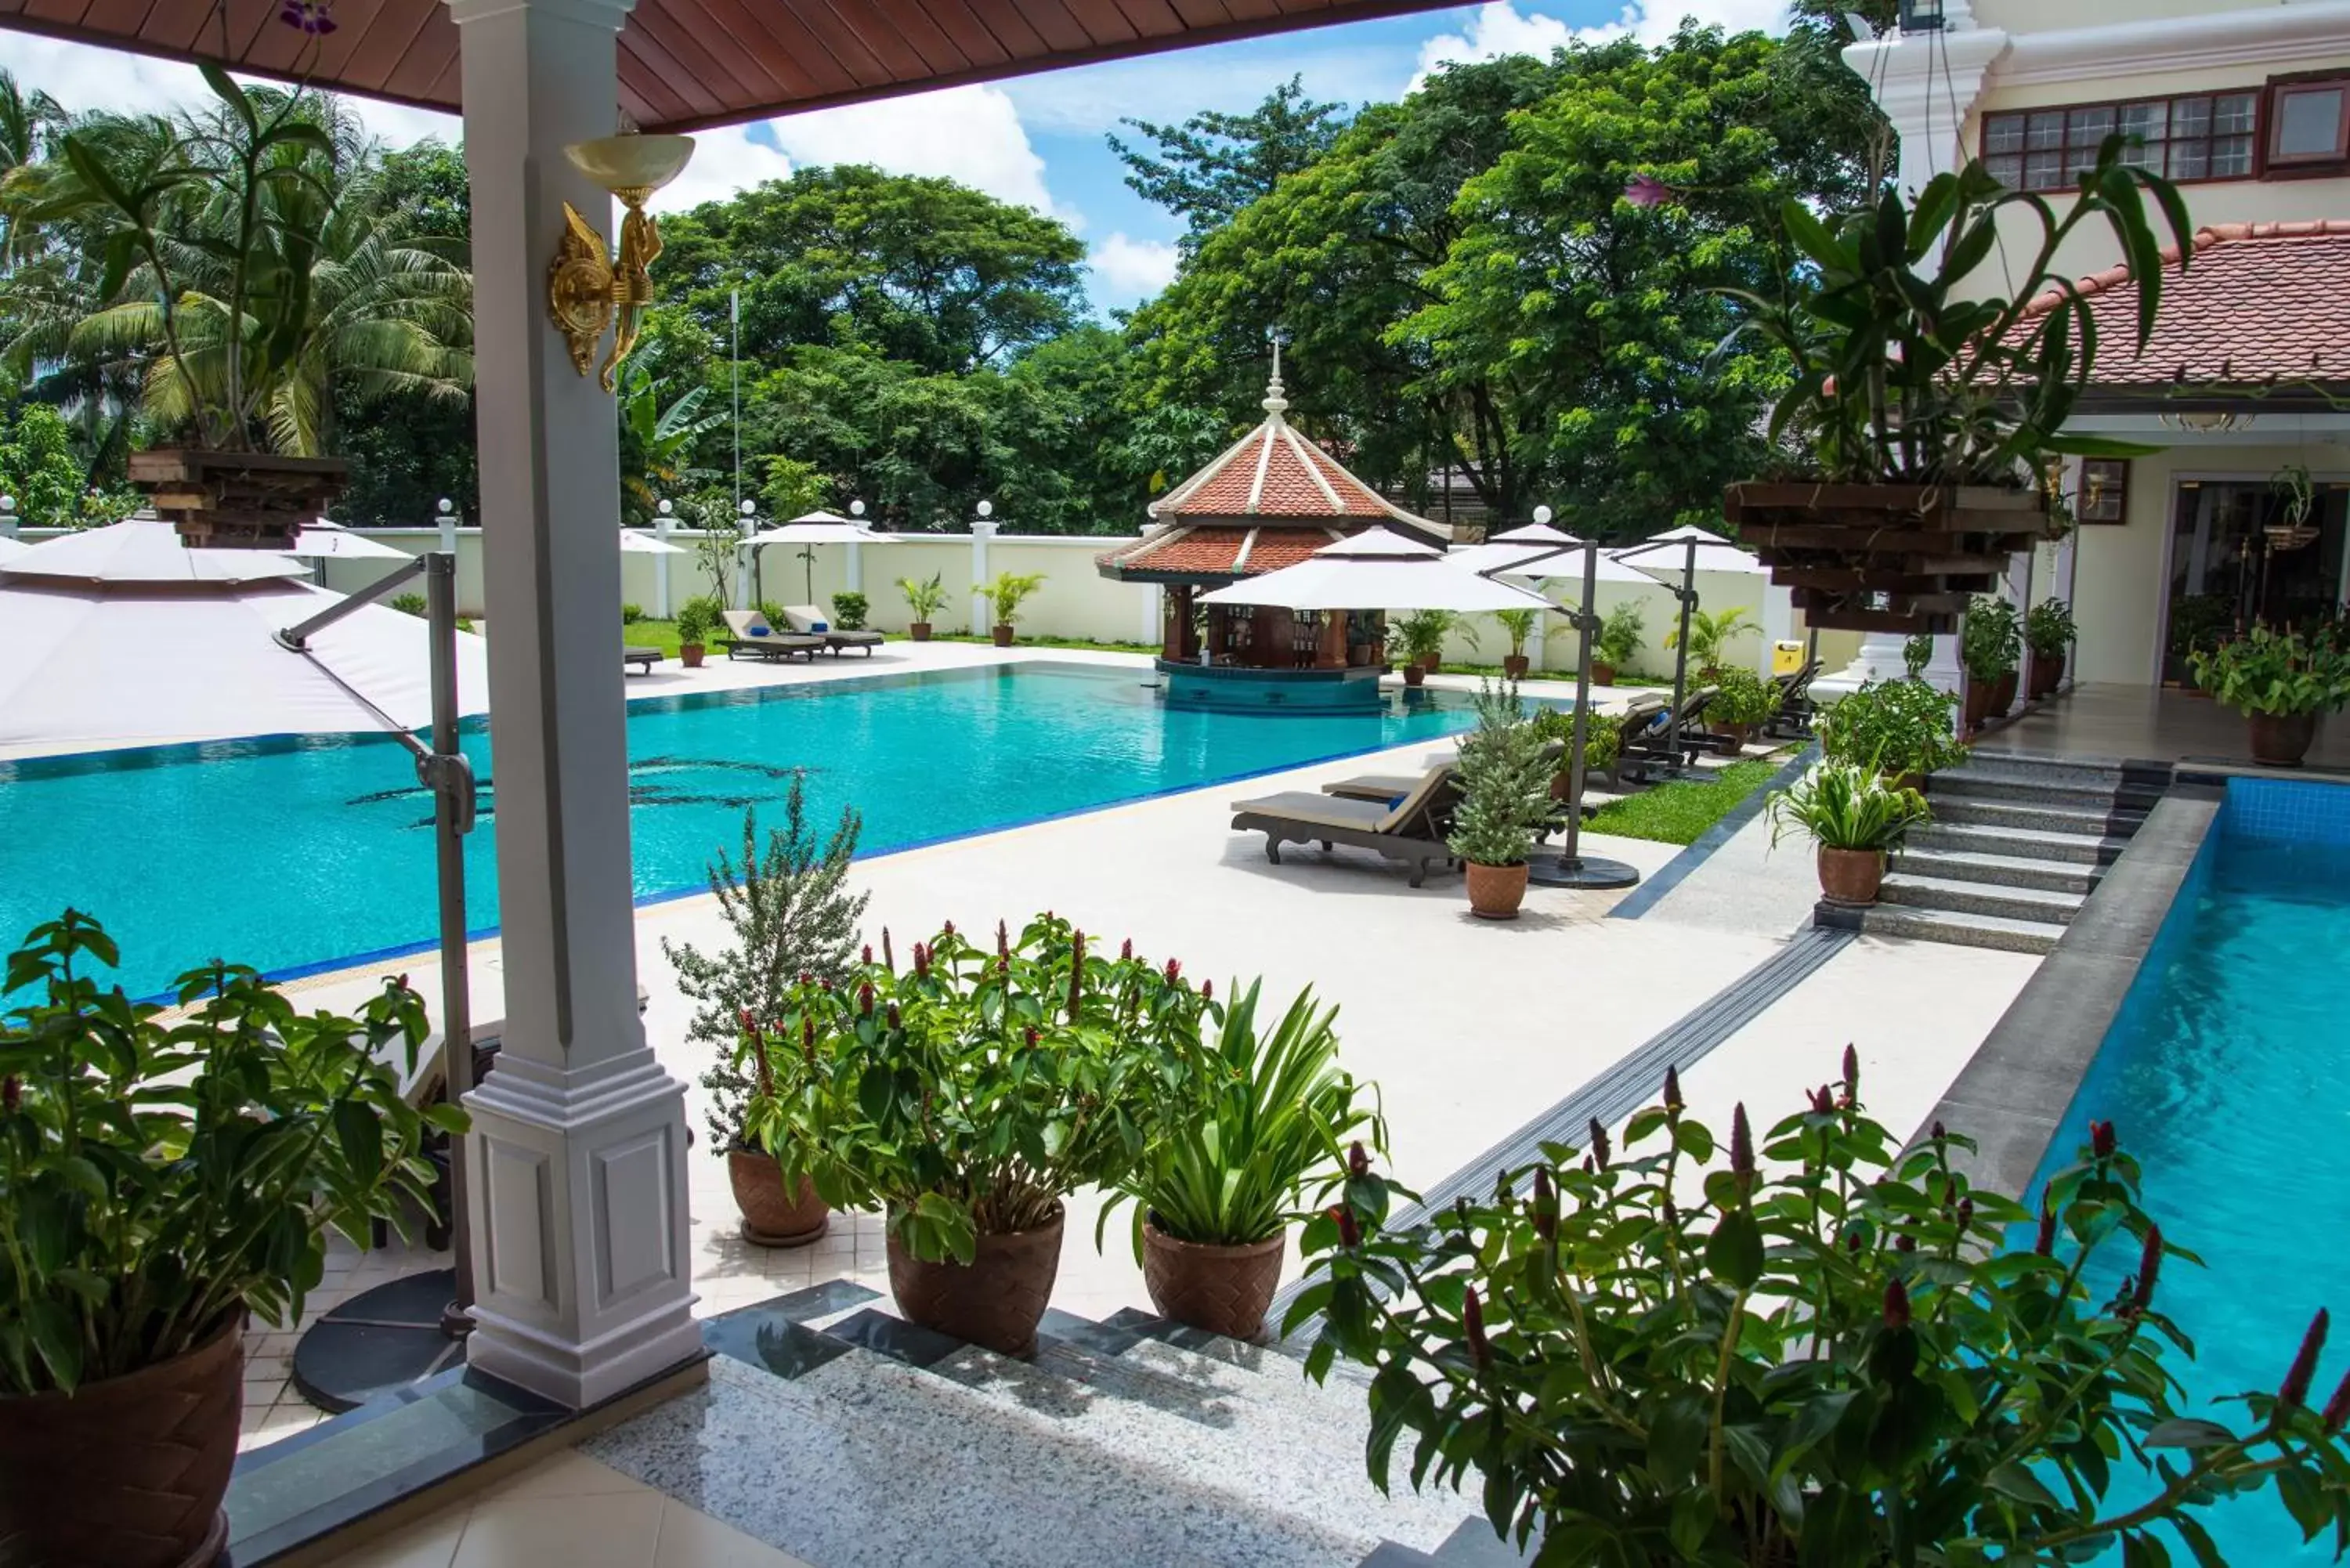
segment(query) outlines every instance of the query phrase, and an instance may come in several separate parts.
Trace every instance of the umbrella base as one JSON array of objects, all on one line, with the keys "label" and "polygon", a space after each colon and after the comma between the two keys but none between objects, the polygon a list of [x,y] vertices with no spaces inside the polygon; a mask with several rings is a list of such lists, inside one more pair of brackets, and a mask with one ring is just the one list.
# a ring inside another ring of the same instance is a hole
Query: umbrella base
[{"label": "umbrella base", "polygon": [[369,1291],[328,1312],[300,1336],[292,1360],[292,1381],[306,1401],[329,1413],[340,1413],[421,1381],[464,1361],[463,1337],[452,1334],[444,1314],[457,1293],[454,1268],[406,1276]]},{"label": "umbrella base", "polygon": [[1600,857],[1578,857],[1571,859],[1562,855],[1534,859],[1528,867],[1529,881],[1535,886],[1586,890],[1605,890],[1633,887],[1640,880],[1640,873],[1627,863]]}]

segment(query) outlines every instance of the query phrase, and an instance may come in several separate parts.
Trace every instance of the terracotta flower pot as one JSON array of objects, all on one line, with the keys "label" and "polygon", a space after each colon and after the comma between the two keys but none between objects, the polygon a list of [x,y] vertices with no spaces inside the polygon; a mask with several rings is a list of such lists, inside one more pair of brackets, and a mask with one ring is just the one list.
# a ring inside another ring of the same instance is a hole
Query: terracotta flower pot
[{"label": "terracotta flower pot", "polygon": [[1525,864],[1497,867],[1468,862],[1464,871],[1471,915],[1482,919],[1500,920],[1517,918],[1528,885],[1529,867]]},{"label": "terracotta flower pot", "polygon": [[1990,713],[1995,683],[1980,680],[1970,676],[1965,683],[1963,714],[1964,729],[1970,733],[1979,729]]},{"label": "terracotta flower pot", "polygon": [[2317,716],[2314,713],[2284,714],[2247,713],[2250,747],[2254,762],[2262,765],[2284,767],[2299,766],[2314,741]]},{"label": "terracotta flower pot", "polygon": [[911,640],[917,642],[926,642],[931,639],[932,624],[926,621],[910,622],[909,632]]},{"label": "terracotta flower pot", "polygon": [[2018,681],[2017,671],[2011,670],[2002,674],[1992,686],[1989,698],[1988,718],[1999,718],[2007,715],[2013,708]]},{"label": "terracotta flower pot", "polygon": [[1912,771],[1895,774],[1884,774],[1884,782],[1890,787],[1898,790],[1904,789],[1923,792],[1927,786],[1927,775],[1918,772]]},{"label": "terracotta flower pot", "polygon": [[1614,665],[1595,659],[1591,666],[1591,683],[1596,686],[1612,686],[1615,682],[1617,670]]},{"label": "terracotta flower pot", "polygon": [[1721,726],[1722,732],[1729,743],[1727,749],[1731,754],[1742,751],[1751,737],[1754,726],[1746,723],[1724,722]]},{"label": "terracotta flower pot", "polygon": [[1420,657],[1417,663],[1429,673],[1436,672],[1441,668],[1441,651],[1427,653]]},{"label": "terracotta flower pot", "polygon": [[1235,1339],[1251,1340],[1258,1336],[1279,1282],[1285,1236],[1281,1232],[1262,1241],[1241,1245],[1217,1245],[1185,1242],[1165,1234],[1152,1220],[1145,1223],[1145,1283],[1152,1303],[1162,1316]]},{"label": "terracotta flower pot", "polygon": [[1501,662],[1505,678],[1514,680],[1523,679],[1530,668],[1530,657],[1523,655],[1505,655]]},{"label": "terracotta flower pot", "polygon": [[1057,1205],[1049,1222],[1026,1231],[978,1237],[973,1263],[919,1261],[903,1248],[893,1227],[886,1247],[891,1288],[900,1311],[909,1320],[1004,1355],[1024,1357],[1034,1353],[1037,1325],[1049,1303],[1057,1273],[1065,1215]]},{"label": "terracotta flower pot", "polygon": [[2054,693],[2060,685],[2066,658],[2063,653],[2049,655],[2034,651],[2030,656],[2025,690],[2027,700],[2037,701]]},{"label": "terracotta flower pot", "polygon": [[70,1396],[55,1392],[0,1399],[0,1554],[8,1563],[32,1565],[104,1564],[108,1568],[207,1568],[225,1545],[228,1525],[221,1506],[235,1463],[242,1400],[243,1313],[239,1309],[191,1352],[123,1376],[83,1385]]},{"label": "terracotta flower pot", "polygon": [[754,1245],[785,1248],[806,1245],[824,1236],[828,1227],[828,1208],[804,1179],[795,1193],[785,1190],[781,1168],[774,1158],[758,1150],[737,1147],[727,1151],[731,1189],[741,1216],[741,1235]]},{"label": "terracotta flower pot", "polygon": [[680,658],[683,668],[693,669],[702,667],[705,653],[705,647],[699,643],[681,643],[680,649]]},{"label": "terracotta flower pot", "polygon": [[1877,898],[1884,870],[1885,855],[1881,850],[1841,849],[1820,846],[1816,857],[1817,873],[1824,898],[1831,903],[1857,906],[1875,904]]},{"label": "terracotta flower pot", "polygon": [[1013,645],[1015,633],[1014,626],[998,623],[993,627],[992,632],[993,646],[1000,648],[1007,648]]},{"label": "terracotta flower pot", "polygon": [[1423,687],[1426,678],[1427,670],[1418,663],[1405,665],[1402,670],[1402,674],[1406,686],[1413,688]]}]

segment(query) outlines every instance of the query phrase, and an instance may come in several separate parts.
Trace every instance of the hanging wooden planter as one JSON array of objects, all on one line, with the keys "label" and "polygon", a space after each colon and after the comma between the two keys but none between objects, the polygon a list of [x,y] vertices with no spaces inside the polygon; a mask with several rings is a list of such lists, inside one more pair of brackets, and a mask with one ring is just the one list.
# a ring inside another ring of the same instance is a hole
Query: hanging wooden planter
[{"label": "hanging wooden planter", "polygon": [[2047,535],[2047,502],[2039,491],[1983,486],[1873,485],[1742,481],[1725,490],[1724,514],[1739,542],[1755,550],[1775,585],[1790,587],[1794,604],[1814,628],[1904,634],[1952,632],[1971,594],[1991,591],[2013,556]]},{"label": "hanging wooden planter", "polygon": [[315,521],[348,484],[348,464],[345,460],[184,449],[168,449],[130,453],[127,477],[144,494],[159,516],[172,523],[184,542],[194,547],[283,550],[291,546],[299,529]]}]

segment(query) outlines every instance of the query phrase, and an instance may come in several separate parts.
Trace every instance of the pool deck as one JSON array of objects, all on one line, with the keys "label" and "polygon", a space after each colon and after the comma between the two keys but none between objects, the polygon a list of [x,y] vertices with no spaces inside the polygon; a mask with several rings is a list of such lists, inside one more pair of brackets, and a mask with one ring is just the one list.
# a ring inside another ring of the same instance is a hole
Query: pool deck
[{"label": "pool deck", "polygon": [[[2285,774],[2283,770],[2256,769],[2251,760],[2244,716],[2196,691],[2112,683],[2088,683],[2077,686],[1981,735],[1972,744],[1986,759],[2008,755],[2057,755],[2089,761],[2213,763],[2220,771]],[[2306,771],[2350,771],[2350,717],[2335,714],[2322,718],[2305,764]]]},{"label": "pool deck", "polygon": [[[1218,985],[1258,975],[1279,1002],[1307,984],[1339,1008],[1344,1062],[1380,1085],[1397,1173],[1415,1188],[1436,1184],[1781,950],[1805,926],[1814,892],[1805,856],[1767,853],[1767,826],[1748,820],[1669,894],[1629,919],[1612,915],[1627,894],[1532,889],[1520,920],[1492,924],[1470,918],[1458,876],[1436,875],[1414,890],[1400,869],[1360,852],[1292,848],[1271,866],[1260,836],[1230,831],[1232,799],[1316,785],[1354,772],[1410,770],[1439,747],[1420,743],[863,860],[856,879],[872,894],[868,937],[888,926],[901,950],[947,919],[972,929],[1054,909],[1105,940],[1124,939]],[[1805,1088],[1834,1077],[1846,1044],[1859,1048],[1871,1109],[1898,1131],[1927,1115],[2038,964],[2023,955],[1859,938],[1722,1042],[1684,1077],[1692,1106],[1723,1127],[1741,1099],[1763,1125],[1795,1108]],[[814,1248],[776,1252],[741,1241],[722,1161],[697,1147],[691,1162],[695,1286],[705,1315],[841,1274],[888,1288],[878,1217],[842,1217]],[[663,937],[715,948],[724,940],[713,900],[703,895],[640,907],[637,919],[639,975],[650,996],[645,1027],[664,1066],[691,1086],[706,1064],[684,1037],[690,1010],[660,950]],[[1024,659],[1119,662],[1096,651],[892,644],[883,656],[774,669],[748,664],[629,683],[642,695]],[[1091,1244],[1097,1197],[1075,1199],[1055,1303],[1090,1316],[1147,1301],[1119,1215],[1098,1254]],[[317,1419],[284,1383],[278,1363],[294,1336],[255,1331],[245,1441],[266,1441]],[[303,1005],[347,1005],[396,969],[430,999],[438,965],[424,955],[295,981]],[[313,1313],[431,1260],[413,1251],[336,1256]],[[1684,853],[1672,846],[1589,836],[1588,848],[1654,874]],[[477,1017],[500,1014],[495,941],[475,944]],[[701,1134],[702,1091],[689,1087],[689,1123]]]}]

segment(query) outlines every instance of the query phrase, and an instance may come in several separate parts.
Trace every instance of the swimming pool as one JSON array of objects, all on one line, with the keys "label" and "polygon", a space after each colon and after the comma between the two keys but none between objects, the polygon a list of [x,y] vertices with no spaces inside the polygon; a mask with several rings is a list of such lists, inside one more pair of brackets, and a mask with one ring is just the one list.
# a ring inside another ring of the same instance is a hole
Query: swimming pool
[{"label": "swimming pool", "polygon": [[[2341,991],[2343,954],[2350,953],[2350,787],[2303,781],[2235,780],[2033,1182],[2074,1162],[2092,1118],[2109,1119],[2144,1168],[2143,1204],[2173,1241],[2202,1255],[2207,1267],[2166,1267],[2158,1303],[2197,1341],[2198,1359],[2166,1358],[2187,1391],[2182,1411],[2242,1428],[2241,1406],[2209,1407],[2210,1398],[2279,1384],[2314,1310],[2330,1305],[2338,1323],[2320,1378],[2319,1398],[2341,1374],[2341,1319],[2350,1303],[2350,1015]],[[2230,1563],[2274,1567],[2333,1562],[2328,1535],[2306,1548],[2273,1491],[2200,1514]],[[2102,1251],[2091,1298],[2103,1301],[2136,1261],[2126,1244]]]},{"label": "swimming pool", "polygon": [[[631,703],[629,719],[634,884],[639,899],[702,889],[712,852],[738,849],[744,806],[777,822],[791,774],[804,769],[813,821],[827,830],[847,805],[864,815],[863,854],[880,853],[1442,735],[1474,722],[1467,699],[1444,693],[1389,693],[1380,709],[1358,714],[1273,715],[1168,710],[1141,669],[1035,663],[778,686]],[[430,942],[435,930],[431,808],[406,752],[384,736],[352,735],[209,743],[0,764],[0,940],[9,941],[69,903],[104,920],[123,950],[122,982],[136,994],[160,992],[176,973],[216,955],[280,973]],[[488,732],[475,722],[463,742],[486,788],[481,826],[468,840],[469,921],[478,930],[496,924],[494,782]]]}]

